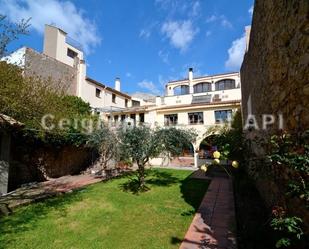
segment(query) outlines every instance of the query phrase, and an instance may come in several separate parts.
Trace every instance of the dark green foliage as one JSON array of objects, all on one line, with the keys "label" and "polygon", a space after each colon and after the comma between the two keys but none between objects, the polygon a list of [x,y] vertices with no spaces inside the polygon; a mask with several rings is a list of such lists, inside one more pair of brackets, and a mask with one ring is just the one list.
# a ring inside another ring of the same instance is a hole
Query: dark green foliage
[{"label": "dark green foliage", "polygon": [[233,119],[230,127],[226,125],[222,127],[216,127],[207,131],[208,134],[214,136],[211,136],[212,143],[218,146],[218,149],[222,155],[222,159],[227,159],[241,161],[243,160],[244,147],[244,143],[242,125],[241,111],[237,110],[233,117]]},{"label": "dark green foliage", "polygon": [[[285,198],[296,198],[302,202],[308,209],[309,205],[309,189],[308,185],[309,167],[309,132],[307,131],[303,133],[290,134],[285,132],[272,136],[269,143],[266,143],[268,155],[270,171],[275,182],[280,185],[280,189],[282,192],[282,200],[278,201],[280,206],[274,208],[273,214],[275,214],[271,221],[271,226],[274,230],[278,231],[281,237],[276,243],[276,247],[287,247],[296,243],[303,237],[302,226],[302,219],[291,215],[286,207]],[[287,174],[289,171],[289,179],[287,180],[282,178],[282,174]],[[284,211],[278,212],[277,209],[280,209]]]},{"label": "dark green foliage", "polygon": [[[92,115],[90,106],[81,99],[74,96],[67,96],[61,87],[58,88],[48,80],[44,80],[38,77],[23,77],[21,69],[16,66],[4,62],[0,62],[0,113],[8,115],[21,122],[25,125],[25,136],[29,137],[34,136],[44,141],[54,143],[69,143],[80,144],[85,142],[86,135],[84,134],[84,130],[81,124],[81,119],[88,119],[97,122],[97,117]],[[54,117],[50,122],[56,126],[53,130],[46,131],[42,126],[42,117],[48,113]],[[70,123],[63,129],[58,126],[60,120],[65,119],[69,119]]]},{"label": "dark green foliage", "polygon": [[121,153],[123,158],[130,158],[133,162],[137,164],[138,168],[138,180],[139,186],[141,190],[147,190],[147,187],[145,185],[145,166],[151,158],[155,158],[161,154],[169,155],[167,154],[179,155],[184,147],[195,139],[195,135],[192,131],[188,131],[174,128],[163,128],[151,129],[150,127],[142,126],[135,126],[133,127],[122,127],[119,132],[120,148]]},{"label": "dark green foliage", "polygon": [[292,237],[297,237],[295,238],[300,239],[303,234],[301,227],[300,229],[300,225],[302,222],[301,218],[295,217],[275,217],[277,218],[273,218],[270,224],[273,229],[287,234],[287,237],[283,237],[277,241],[276,246],[277,248],[290,246],[292,242]]},{"label": "dark green foliage", "polygon": [[102,170],[106,169],[107,164],[110,160],[114,159],[117,160],[119,156],[119,148],[116,133],[103,124],[100,128],[95,130],[90,134],[89,135],[87,139],[87,145],[97,150],[99,154],[99,162],[102,168]]},{"label": "dark green foliage", "polygon": [[65,95],[61,97],[61,104],[66,108],[66,112],[70,115],[68,116],[75,116],[76,114],[83,115],[90,115],[91,113],[91,108],[89,103],[87,103],[80,98],[80,97],[69,95]]}]

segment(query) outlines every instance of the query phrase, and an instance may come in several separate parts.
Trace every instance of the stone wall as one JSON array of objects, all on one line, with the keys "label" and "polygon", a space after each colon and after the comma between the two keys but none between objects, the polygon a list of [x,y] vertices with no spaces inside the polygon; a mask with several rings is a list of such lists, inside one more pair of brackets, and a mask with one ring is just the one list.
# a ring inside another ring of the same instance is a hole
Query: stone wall
[{"label": "stone wall", "polygon": [[8,180],[9,166],[10,146],[11,140],[11,136],[10,132],[4,129],[0,126],[0,197],[2,193],[3,194],[7,193],[8,187]]},{"label": "stone wall", "polygon": [[[242,108],[244,123],[250,113],[254,115],[261,129],[262,123],[262,114],[272,114],[278,117],[278,114],[283,114],[284,128],[292,133],[304,131],[309,129],[309,8],[309,0],[256,0],[255,2],[253,18],[250,37],[249,48],[245,55],[241,69],[242,95]],[[263,172],[264,161],[259,159],[265,158],[265,152],[262,145],[253,143],[260,138],[264,138],[278,131],[278,121],[271,129],[263,130],[246,131],[247,138],[251,140],[251,154],[247,165],[248,170],[254,170],[258,169]],[[256,180],[257,187],[269,207],[275,205],[279,198],[286,195],[281,191],[283,186],[275,182],[260,175]],[[292,213],[299,215],[303,218],[307,225],[309,221],[309,217],[306,215],[306,208],[297,201],[292,199],[286,201],[290,203]],[[284,169],[276,176],[280,176],[282,180],[288,181],[289,177]]]},{"label": "stone wall", "polygon": [[[248,52],[245,55],[241,70],[242,94],[242,104],[244,120],[248,112],[248,99],[251,94],[252,114],[258,115],[265,114],[277,114],[282,113],[285,123],[285,128],[289,130],[302,129],[300,130],[309,129],[309,21],[308,12],[309,14],[308,0],[256,0],[255,4]],[[260,116],[257,116],[258,121],[261,121]]]},{"label": "stone wall", "polygon": [[61,62],[55,59],[41,53],[39,53],[27,47],[25,57],[25,74],[28,76],[36,75],[40,77],[44,78],[50,81],[57,89],[61,89],[65,90],[68,94],[73,95],[77,95],[77,69]]},{"label": "stone wall", "polygon": [[22,185],[27,183],[44,181],[49,178],[55,178],[67,175],[72,175],[77,174],[86,169],[90,165],[95,158],[91,151],[83,146],[78,147],[71,145],[64,145],[58,146],[49,144],[45,144],[34,140],[30,141],[14,137],[12,141],[9,174],[9,191],[11,191]]}]

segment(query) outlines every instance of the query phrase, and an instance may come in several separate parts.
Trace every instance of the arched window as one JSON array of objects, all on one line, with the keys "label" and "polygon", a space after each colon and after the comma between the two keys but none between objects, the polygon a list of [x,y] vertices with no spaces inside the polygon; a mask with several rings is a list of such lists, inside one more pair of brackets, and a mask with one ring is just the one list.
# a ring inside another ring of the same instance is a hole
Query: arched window
[{"label": "arched window", "polygon": [[224,90],[233,89],[235,88],[235,80],[231,79],[225,79],[223,80],[217,81],[215,84],[215,89],[216,91],[220,90]]},{"label": "arched window", "polygon": [[189,94],[189,86],[185,85],[179,85],[181,86],[177,86],[173,89],[174,91],[174,95],[180,95]]},{"label": "arched window", "polygon": [[207,82],[203,82],[196,84],[192,87],[194,88],[194,93],[198,93],[207,92],[211,91],[211,83]]}]

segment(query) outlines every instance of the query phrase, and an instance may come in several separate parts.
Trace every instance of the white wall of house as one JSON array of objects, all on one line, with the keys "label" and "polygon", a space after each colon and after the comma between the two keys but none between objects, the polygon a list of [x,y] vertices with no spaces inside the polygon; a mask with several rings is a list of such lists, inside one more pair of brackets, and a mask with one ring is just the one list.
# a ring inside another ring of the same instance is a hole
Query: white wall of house
[{"label": "white wall of house", "polygon": [[[83,55],[83,51],[78,47],[71,44],[66,33],[62,30],[53,26],[46,25],[45,29],[43,53],[55,59],[77,69],[77,90],[76,95],[80,97],[85,101],[90,103],[91,107],[100,110],[105,110],[105,117],[109,116],[118,115],[118,121],[121,115],[128,117],[132,114],[136,114],[136,121],[139,122],[139,113],[144,113],[144,122],[149,124],[151,127],[160,126],[165,126],[165,120],[164,115],[171,114],[178,114],[178,121],[175,127],[191,128],[195,129],[199,135],[197,141],[194,145],[194,149],[198,149],[199,143],[203,140],[206,130],[211,126],[216,125],[215,114],[215,110],[232,110],[234,113],[240,106],[241,98],[240,77],[239,73],[230,73],[217,75],[198,77],[194,78],[193,69],[189,69],[187,79],[168,82],[165,89],[165,96],[156,97],[155,103],[148,102],[141,99],[133,98],[121,92],[120,78],[116,78],[115,85],[115,89],[104,85],[87,77],[86,66]],[[203,124],[190,124],[188,118],[188,114],[194,112],[203,112]],[[236,86],[231,89],[221,90],[216,90],[216,83],[222,80],[233,80]],[[13,53],[8,60],[24,63],[23,56],[25,53],[25,47]],[[204,92],[195,92],[196,85],[201,83],[208,83],[207,88]],[[187,86],[187,92],[182,95],[176,95],[175,89],[180,86]],[[133,106],[133,101],[139,101],[140,107]],[[74,56],[68,56],[68,50],[72,51]],[[109,108],[114,112],[108,113]],[[113,117],[109,120],[113,121]]]},{"label": "white wall of house", "polygon": [[[44,42],[43,49],[43,53],[55,59],[73,67],[74,66],[76,62],[75,61],[76,59],[80,60],[83,60],[83,53],[81,49],[69,44],[69,42],[71,38],[68,37],[66,32],[56,27],[49,25],[45,25]],[[76,54],[76,58],[71,58],[73,57],[68,56],[68,49],[75,52]]]},{"label": "white wall of house", "polygon": [[[191,104],[194,97],[201,96],[209,96],[211,102],[215,100],[213,99],[219,98],[223,101],[241,100],[241,91],[238,87],[234,89],[216,91],[200,93],[187,94],[183,95],[175,95],[171,96],[157,97],[156,100],[156,105],[161,106],[182,105],[187,104]],[[163,102],[162,100],[163,97]]]}]

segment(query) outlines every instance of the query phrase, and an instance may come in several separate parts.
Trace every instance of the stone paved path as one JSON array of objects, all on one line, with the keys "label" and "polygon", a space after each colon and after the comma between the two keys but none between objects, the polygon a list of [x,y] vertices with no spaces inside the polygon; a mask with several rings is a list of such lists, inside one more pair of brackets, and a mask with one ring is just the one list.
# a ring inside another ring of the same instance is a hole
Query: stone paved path
[{"label": "stone paved path", "polygon": [[76,175],[72,176],[65,176],[47,181],[20,188],[7,195],[0,197],[0,204],[5,205],[9,209],[13,209],[19,206],[50,197],[58,195],[62,193],[70,192],[71,191],[82,187],[87,185],[102,181],[102,178],[99,178],[92,175]]},{"label": "stone paved path", "polygon": [[[210,185],[203,199],[198,211],[195,215],[191,224],[179,249],[232,249],[237,248],[236,243],[235,231],[236,229],[235,215],[232,182],[229,178],[219,177],[214,177],[211,181]],[[201,179],[201,175],[196,175]]]}]

